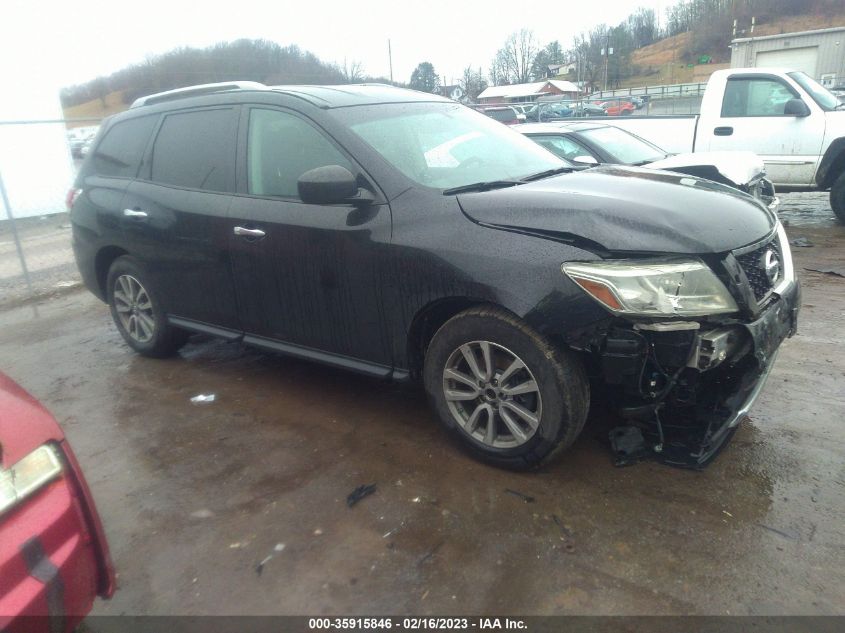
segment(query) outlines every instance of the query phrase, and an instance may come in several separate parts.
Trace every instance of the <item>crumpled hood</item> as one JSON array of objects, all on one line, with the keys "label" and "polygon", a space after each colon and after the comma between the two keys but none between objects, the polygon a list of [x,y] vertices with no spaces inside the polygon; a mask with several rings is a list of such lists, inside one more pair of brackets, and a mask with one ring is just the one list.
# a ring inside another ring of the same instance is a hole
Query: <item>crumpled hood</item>
[{"label": "crumpled hood", "polygon": [[721,253],[758,241],[768,235],[775,226],[776,218],[749,196],[727,186],[678,173],[613,165],[563,175],[509,188],[458,195],[458,201],[465,214],[474,221],[493,227],[529,232],[569,242],[592,251],[691,254]]},{"label": "crumpled hood", "polygon": [[685,168],[712,167],[725,178],[739,186],[745,185],[765,174],[765,166],[763,161],[756,153],[749,151],[713,151],[705,152],[676,154],[667,158],[649,163],[645,167],[652,169],[675,170]]}]

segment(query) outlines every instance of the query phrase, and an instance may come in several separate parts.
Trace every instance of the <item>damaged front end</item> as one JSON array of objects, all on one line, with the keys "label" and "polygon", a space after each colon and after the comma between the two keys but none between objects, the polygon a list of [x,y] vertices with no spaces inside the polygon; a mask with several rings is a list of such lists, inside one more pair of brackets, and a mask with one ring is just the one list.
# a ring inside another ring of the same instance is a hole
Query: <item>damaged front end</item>
[{"label": "damaged front end", "polygon": [[780,224],[774,234],[755,244],[702,260],[622,260],[583,265],[564,265],[564,272],[615,315],[613,320],[587,335],[576,346],[591,353],[614,408],[627,424],[612,430],[610,438],[618,466],[650,457],[678,466],[701,468],[711,461],[732,435],[758,396],[772,368],[780,343],[796,331],[801,291],[795,277],[788,242]]},{"label": "damaged front end", "polygon": [[711,180],[740,190],[756,199],[771,212],[776,214],[781,204],[772,181],[766,178],[765,166],[761,158],[752,152],[744,151],[713,151],[682,154],[676,154],[648,164],[650,169],[664,169]]}]

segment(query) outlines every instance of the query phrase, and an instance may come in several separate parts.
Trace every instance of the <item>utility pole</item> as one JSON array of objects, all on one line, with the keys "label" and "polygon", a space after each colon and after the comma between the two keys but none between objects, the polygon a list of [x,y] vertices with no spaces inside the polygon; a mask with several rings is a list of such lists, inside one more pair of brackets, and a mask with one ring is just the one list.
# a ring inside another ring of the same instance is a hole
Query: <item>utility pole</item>
[{"label": "utility pole", "polygon": [[613,49],[609,47],[609,33],[606,32],[605,37],[605,46],[602,52],[605,57],[604,90],[607,91],[608,87],[608,75],[609,55],[613,54]]},{"label": "utility pole", "polygon": [[392,84],[394,82],[393,78],[392,55],[391,42],[389,38],[388,41],[388,50],[389,60],[390,76],[390,80]]}]

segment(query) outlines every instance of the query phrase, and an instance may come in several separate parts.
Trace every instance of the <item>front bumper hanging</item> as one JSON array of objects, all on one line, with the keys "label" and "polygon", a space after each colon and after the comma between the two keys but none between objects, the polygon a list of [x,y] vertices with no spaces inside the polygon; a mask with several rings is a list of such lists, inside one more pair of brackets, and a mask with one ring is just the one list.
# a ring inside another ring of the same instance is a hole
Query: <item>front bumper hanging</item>
[{"label": "front bumper hanging", "polygon": [[796,332],[801,287],[795,282],[773,299],[757,319],[749,323],[733,322],[714,327],[696,322],[637,325],[619,328],[607,336],[602,356],[605,383],[620,386],[617,410],[628,424],[610,431],[610,441],[617,465],[626,465],[647,458],[682,467],[699,469],[707,465],[728,442],[759,396],[773,367],[780,345]]}]

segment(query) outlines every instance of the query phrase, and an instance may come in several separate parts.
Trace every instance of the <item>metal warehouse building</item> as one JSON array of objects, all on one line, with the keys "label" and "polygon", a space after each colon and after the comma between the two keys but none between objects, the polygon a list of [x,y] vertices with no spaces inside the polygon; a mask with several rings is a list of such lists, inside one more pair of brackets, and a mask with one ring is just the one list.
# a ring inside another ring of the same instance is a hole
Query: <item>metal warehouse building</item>
[{"label": "metal warehouse building", "polygon": [[802,70],[828,87],[845,84],[845,26],[824,29],[765,36],[734,39],[731,44],[731,67],[775,67]]}]

